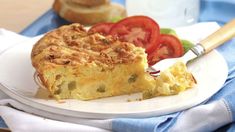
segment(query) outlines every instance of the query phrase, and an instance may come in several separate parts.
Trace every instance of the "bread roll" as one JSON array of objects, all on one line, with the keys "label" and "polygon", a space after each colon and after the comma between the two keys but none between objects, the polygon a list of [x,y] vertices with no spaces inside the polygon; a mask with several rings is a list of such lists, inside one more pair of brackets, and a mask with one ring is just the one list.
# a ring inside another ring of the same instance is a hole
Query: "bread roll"
[{"label": "bread roll", "polygon": [[104,4],[109,3],[110,3],[110,0],[70,0],[73,2],[81,5],[88,6],[95,6]]},{"label": "bread roll", "polygon": [[80,4],[75,3],[70,0],[55,0],[53,7],[54,11],[58,13],[61,17],[67,20],[67,21],[80,23],[84,25],[90,25],[102,22],[108,22],[112,21],[112,19],[119,17],[124,17],[126,16],[126,12],[125,8],[121,5],[116,3],[106,3],[101,5],[95,6],[90,7],[84,6]]}]

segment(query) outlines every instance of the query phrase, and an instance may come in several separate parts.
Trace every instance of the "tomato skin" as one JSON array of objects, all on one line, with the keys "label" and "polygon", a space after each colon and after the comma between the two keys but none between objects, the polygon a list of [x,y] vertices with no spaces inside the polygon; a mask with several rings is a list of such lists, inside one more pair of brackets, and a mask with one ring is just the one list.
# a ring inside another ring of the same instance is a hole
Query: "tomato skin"
[{"label": "tomato skin", "polygon": [[161,34],[160,39],[160,41],[157,49],[153,52],[149,54],[148,55],[148,63],[150,66],[153,65],[159,61],[163,59],[169,58],[173,58],[182,56],[184,54],[184,50],[180,40],[176,37],[173,35],[165,34]]},{"label": "tomato skin", "polygon": [[160,29],[158,24],[152,19],[146,16],[132,16],[121,20],[114,25],[112,27],[110,30],[110,35],[117,37],[122,41],[130,42],[135,44],[137,46],[145,48],[146,52],[146,53],[150,53],[154,51],[158,46],[158,45],[160,38]]},{"label": "tomato skin", "polygon": [[105,36],[108,35],[109,35],[110,30],[114,24],[115,23],[108,23],[104,22],[106,23],[99,23],[91,27],[88,31],[88,33],[99,33]]}]

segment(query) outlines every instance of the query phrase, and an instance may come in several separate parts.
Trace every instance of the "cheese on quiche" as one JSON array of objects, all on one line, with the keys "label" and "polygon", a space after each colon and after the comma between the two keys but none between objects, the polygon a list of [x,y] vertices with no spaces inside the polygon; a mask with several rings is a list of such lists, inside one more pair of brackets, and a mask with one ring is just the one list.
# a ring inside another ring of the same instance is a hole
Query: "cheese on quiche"
[{"label": "cheese on quiche", "polygon": [[39,40],[32,50],[32,63],[39,75],[39,77],[43,84],[49,91],[51,95],[58,99],[67,99],[71,98],[83,100],[87,100],[133,93],[142,91],[146,88],[151,88],[155,86],[155,79],[145,72],[145,70],[148,66],[145,52],[143,48],[137,47],[130,43],[125,42],[121,42],[111,37],[105,37],[98,34],[88,34],[80,24],[73,24],[71,25],[62,27],[49,33]]},{"label": "cheese on quiche", "polygon": [[[88,34],[86,30],[79,24],[70,24],[72,25],[63,26],[55,30],[48,33],[35,44],[31,54],[32,64],[35,68],[43,85],[47,88],[50,94],[57,99],[71,99],[88,100],[113,96],[136,93],[137,92],[143,92],[144,98],[149,98],[161,95],[169,95],[176,94],[188,88],[193,86],[194,82],[192,79],[191,74],[187,71],[185,66],[177,64],[175,68],[171,68],[167,71],[161,73],[160,77],[152,77],[146,70],[148,66],[147,61],[147,56],[144,49],[127,42],[122,42],[110,36],[105,37],[97,33]],[[188,82],[184,82],[184,79],[189,79]]]}]

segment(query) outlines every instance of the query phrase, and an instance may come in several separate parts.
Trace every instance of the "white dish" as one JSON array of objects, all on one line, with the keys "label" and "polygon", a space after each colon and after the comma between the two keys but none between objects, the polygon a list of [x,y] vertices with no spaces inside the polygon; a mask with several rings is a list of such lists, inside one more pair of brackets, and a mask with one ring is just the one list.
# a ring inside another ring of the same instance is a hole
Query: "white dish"
[{"label": "white dish", "polygon": [[[162,115],[180,111],[197,105],[208,99],[220,89],[226,80],[228,71],[227,64],[221,55],[215,50],[208,54],[194,61],[188,65],[189,70],[193,73],[197,81],[197,86],[184,92],[183,92],[178,95],[162,97],[157,97],[150,99],[139,101],[134,101],[140,97],[140,94],[127,95],[107,98],[90,101],[66,100],[65,103],[59,103],[55,100],[35,97],[38,87],[34,81],[33,76],[35,71],[31,64],[31,59],[30,57],[32,46],[40,38],[38,37],[17,45],[0,54],[0,84],[3,86],[1,90],[14,99],[24,104],[34,108],[52,113],[68,116],[90,118],[103,118],[126,117],[146,117]],[[134,100],[129,103],[128,100]]]}]

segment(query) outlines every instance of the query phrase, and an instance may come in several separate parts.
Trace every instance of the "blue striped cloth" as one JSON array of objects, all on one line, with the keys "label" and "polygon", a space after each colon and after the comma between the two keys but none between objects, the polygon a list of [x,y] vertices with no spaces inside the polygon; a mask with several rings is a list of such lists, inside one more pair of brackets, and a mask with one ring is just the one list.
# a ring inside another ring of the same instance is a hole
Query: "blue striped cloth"
[{"label": "blue striped cloth", "polygon": [[[132,131],[138,132],[147,131],[166,131],[170,129],[177,121],[177,119],[181,117],[183,113],[180,112],[172,114],[158,117],[135,119],[127,118],[123,118],[115,119],[112,123],[112,129],[115,131]],[[228,64],[229,70],[229,74],[226,82],[223,87],[219,92],[209,99],[209,101],[204,105],[206,105],[214,101],[218,101],[222,99],[228,104],[229,109],[231,113],[231,118],[233,122],[235,119],[235,58],[234,60],[235,54],[235,39],[234,39],[217,49],[224,57]],[[235,17],[235,0],[201,0],[201,5],[200,20],[201,22],[208,21],[215,21],[222,25]],[[61,25],[69,23],[59,17],[51,10],[50,10],[27,28],[21,32],[22,35],[31,36],[35,36],[46,32]],[[235,124],[231,123],[218,129],[217,131],[235,131]],[[1,120],[0,127],[5,125]],[[123,0],[114,0],[122,3],[123,3]],[[204,131],[208,131],[205,128]]]},{"label": "blue striped cloth", "polygon": [[7,126],[3,120],[1,118],[0,120],[0,128],[7,128]]}]

